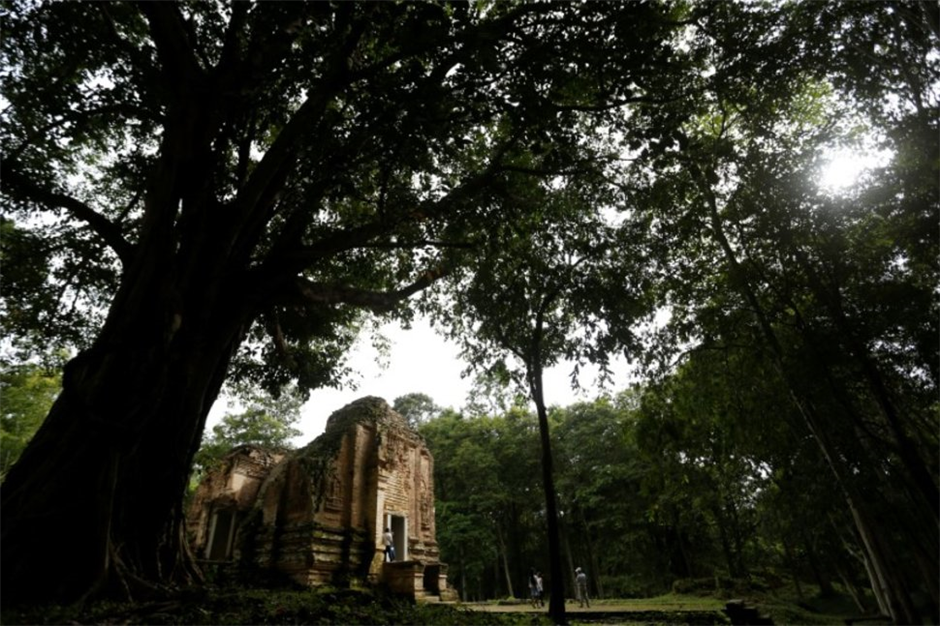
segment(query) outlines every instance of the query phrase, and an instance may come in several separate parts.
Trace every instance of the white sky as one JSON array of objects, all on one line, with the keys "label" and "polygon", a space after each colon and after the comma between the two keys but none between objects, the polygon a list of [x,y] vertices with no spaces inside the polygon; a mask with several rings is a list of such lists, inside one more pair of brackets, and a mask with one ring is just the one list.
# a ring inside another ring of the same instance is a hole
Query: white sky
[{"label": "white sky", "polygon": [[[291,442],[298,446],[304,445],[323,432],[327,418],[335,411],[363,396],[379,396],[391,404],[397,397],[410,393],[423,393],[431,397],[438,406],[459,409],[465,406],[472,384],[472,378],[460,378],[466,365],[459,357],[458,347],[437,334],[425,319],[416,318],[408,331],[396,323],[385,324],[381,330],[391,343],[390,353],[383,361],[388,367],[381,367],[377,361],[378,353],[365,333],[358,340],[349,359],[349,365],[357,374],[352,377],[358,384],[358,389],[322,389],[314,391],[303,407],[297,426],[304,434]],[[592,400],[603,391],[595,385],[596,370],[582,367],[580,381],[583,388],[580,392],[572,391],[569,376],[572,368],[569,363],[546,370],[544,377],[545,398],[548,405],[565,406],[579,401]],[[626,363],[621,361],[611,365],[615,374],[614,389],[625,388],[628,383]],[[208,422],[210,428],[219,421],[228,408],[226,398],[220,397],[211,411]]]},{"label": "white sky", "polygon": [[[461,409],[465,404],[472,385],[472,378],[460,378],[466,364],[460,359],[458,347],[437,334],[426,320],[416,317],[410,330],[405,330],[397,323],[389,323],[382,327],[382,333],[390,340],[391,348],[384,369],[376,361],[378,354],[366,335],[362,336],[355,346],[349,361],[350,366],[358,373],[358,388],[354,390],[321,389],[313,392],[302,410],[301,419],[297,426],[305,434],[293,442],[298,445],[305,444],[324,431],[326,421],[330,414],[356,399],[366,396],[377,396],[383,398],[390,404],[398,397],[410,393],[423,393],[431,397],[439,407]],[[602,392],[594,385],[595,372],[582,367],[581,384],[584,388],[579,392],[572,391],[569,379],[572,365],[560,365],[546,371],[544,379],[546,404],[564,406],[580,401],[592,399]],[[627,386],[626,364],[617,362],[613,368],[617,375],[616,386],[623,387]]]}]

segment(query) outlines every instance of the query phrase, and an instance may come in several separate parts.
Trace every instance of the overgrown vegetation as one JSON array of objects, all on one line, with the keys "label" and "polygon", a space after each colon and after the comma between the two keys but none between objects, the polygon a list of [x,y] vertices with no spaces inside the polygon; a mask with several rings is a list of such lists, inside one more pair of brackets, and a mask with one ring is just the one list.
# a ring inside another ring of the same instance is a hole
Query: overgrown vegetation
[{"label": "overgrown vegetation", "polygon": [[[151,624],[155,625],[276,624],[364,624],[466,626],[550,626],[545,611],[532,612],[525,603],[516,610],[495,611],[479,605],[416,604],[405,599],[379,592],[328,588],[312,590],[279,590],[235,587],[223,588],[209,587],[182,593],[166,599],[131,603],[97,602],[82,608],[74,606],[50,606],[21,611],[5,610],[0,617],[2,624]],[[615,622],[621,626],[663,624],[727,624],[723,610],[729,594],[713,591],[694,594],[673,593],[645,599],[606,599],[592,603],[596,614],[569,613],[571,625]],[[792,588],[771,593],[739,588],[740,598],[772,617],[776,624],[832,625],[843,624],[847,618],[858,616],[848,595],[840,593],[824,598],[817,595],[808,600],[798,600]],[[873,620],[865,623],[876,625],[886,623]]]},{"label": "overgrown vegetation", "polygon": [[291,591],[242,588],[215,589],[207,588],[185,593],[171,599],[149,602],[124,603],[98,602],[83,608],[57,606],[36,608],[27,612],[5,611],[2,615],[2,624],[141,624],[164,625],[281,624],[322,624],[367,625],[378,624],[464,626],[488,625],[501,626],[537,626],[551,623],[546,620],[528,615],[514,614],[497,615],[448,605],[417,604],[395,596],[356,590],[327,589]]}]

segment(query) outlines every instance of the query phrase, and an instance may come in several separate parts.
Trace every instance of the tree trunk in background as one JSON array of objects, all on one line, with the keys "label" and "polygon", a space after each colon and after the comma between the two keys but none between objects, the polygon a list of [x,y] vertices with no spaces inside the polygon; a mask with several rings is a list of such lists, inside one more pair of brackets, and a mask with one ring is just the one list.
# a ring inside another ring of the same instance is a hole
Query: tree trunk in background
[{"label": "tree trunk in background", "polygon": [[791,577],[793,581],[798,599],[801,603],[804,599],[803,593],[800,581],[799,566],[788,541],[782,539],[782,543],[786,560],[789,565],[791,572]]},{"label": "tree trunk in background", "polygon": [[932,516],[932,527],[936,528],[940,518],[940,490],[935,479],[917,450],[917,446],[908,434],[899,414],[887,385],[864,340],[858,337],[857,328],[846,315],[839,287],[828,287],[805,254],[797,248],[796,256],[807,275],[812,292],[826,307],[833,319],[848,353],[856,362],[895,441],[895,450],[915,489],[914,499],[926,507]]},{"label": "tree trunk in background", "polygon": [[462,601],[468,601],[465,561],[462,546],[459,552],[460,576],[460,593]]},{"label": "tree trunk in background", "polygon": [[864,550],[866,567],[880,608],[897,623],[916,623],[920,620],[911,600],[907,583],[893,562],[891,550],[886,549],[880,535],[883,531],[860,497],[835,446],[822,418],[811,402],[809,396],[793,376],[786,363],[786,354],[750,282],[725,234],[722,220],[719,214],[717,198],[698,165],[691,164],[700,188],[707,202],[712,233],[723,252],[733,281],[755,316],[765,340],[770,348],[781,380],[785,382],[794,403],[819,447],[845,497]]},{"label": "tree trunk in background", "polygon": [[603,597],[604,595],[602,583],[600,579],[600,574],[595,551],[593,549],[593,544],[587,521],[583,509],[579,506],[578,508],[584,533],[585,544],[588,554],[588,559],[591,564],[592,574],[597,592],[597,597]]},{"label": "tree trunk in background", "polygon": [[834,590],[828,578],[824,574],[820,567],[814,546],[803,531],[803,542],[807,557],[808,562],[812,571],[814,577],[820,589],[820,595],[825,596],[833,596]]},{"label": "tree trunk in background", "polygon": [[[930,580],[932,576],[936,574],[935,565],[925,554],[926,550],[916,554],[916,557],[920,573],[924,580]],[[940,588],[936,587],[928,587],[930,595],[930,609],[933,616],[940,615]]]},{"label": "tree trunk in background", "polygon": [[570,529],[568,524],[561,524],[561,531],[565,550],[567,554],[568,567],[568,571],[570,578],[571,589],[576,589],[576,584],[574,572],[575,568],[574,559],[570,543]]},{"label": "tree trunk in background", "polygon": [[712,512],[715,517],[718,532],[723,554],[727,565],[729,574],[731,578],[741,578],[741,573],[738,569],[738,561],[734,553],[731,540],[729,537],[729,524],[725,518],[724,511],[717,501],[712,504],[711,508]]},{"label": "tree trunk in background", "polygon": [[868,609],[863,600],[863,595],[857,585],[853,582],[840,563],[836,563],[835,566],[836,571],[845,589],[850,595],[857,608],[861,613],[865,613]]},{"label": "tree trunk in background", "polygon": [[689,556],[684,537],[684,534],[679,526],[680,522],[678,513],[674,508],[672,517],[675,530],[676,543],[676,547],[680,561],[681,570],[679,578],[687,578],[693,576],[694,565]]},{"label": "tree trunk in background", "polygon": [[503,571],[506,581],[508,593],[508,597],[515,597],[509,565],[506,546],[502,530],[498,523],[496,528],[502,560]]}]

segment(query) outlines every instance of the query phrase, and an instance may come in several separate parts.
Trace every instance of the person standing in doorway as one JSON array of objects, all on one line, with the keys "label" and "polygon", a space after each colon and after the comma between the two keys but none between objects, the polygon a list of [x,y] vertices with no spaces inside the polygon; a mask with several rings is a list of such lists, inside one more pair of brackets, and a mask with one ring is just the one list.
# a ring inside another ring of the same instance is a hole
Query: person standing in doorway
[{"label": "person standing in doorway", "polygon": [[387,562],[391,562],[395,560],[395,555],[394,540],[389,528],[386,526],[383,536],[383,540],[385,548],[385,559]]},{"label": "person standing in doorway", "polygon": [[575,571],[576,575],[576,582],[579,600],[581,607],[590,607],[587,586],[587,576],[579,566]]}]

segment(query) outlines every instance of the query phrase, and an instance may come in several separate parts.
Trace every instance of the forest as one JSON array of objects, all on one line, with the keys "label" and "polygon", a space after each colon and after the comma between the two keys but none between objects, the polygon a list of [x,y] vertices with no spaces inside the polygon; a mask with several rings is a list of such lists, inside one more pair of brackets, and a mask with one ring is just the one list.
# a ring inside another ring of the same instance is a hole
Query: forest
[{"label": "forest", "polygon": [[[570,577],[579,565],[589,573],[591,596],[603,598],[651,597],[670,592],[734,591],[741,584],[759,589],[775,589],[790,583],[800,600],[843,593],[852,598],[859,614],[871,613],[873,601],[848,510],[834,505],[839,490],[809,438],[788,433],[785,425],[769,429],[766,422],[782,418],[773,404],[724,389],[723,393],[738,397],[732,405],[718,398],[712,379],[694,381],[691,372],[682,372],[667,386],[635,390],[550,411],[565,570]],[[537,424],[531,412],[518,406],[496,416],[468,415],[444,409],[419,427],[435,455],[439,540],[455,584],[469,598],[526,597],[528,568],[546,571],[544,505],[538,480]],[[728,380],[727,384],[751,384],[742,372]],[[572,597],[576,585],[570,578],[565,585]],[[901,558],[914,561],[916,553]]]},{"label": "forest", "polygon": [[[564,599],[573,566],[584,567],[598,596],[637,597],[689,585],[786,580],[850,594],[859,608],[901,624],[940,623],[940,304],[938,300],[940,212],[940,10],[932,2],[512,2],[152,2],[66,3],[13,0],[1,6],[0,233],[3,396],[0,448],[0,576],[5,606],[137,597],[200,584],[206,578],[187,548],[183,509],[192,478],[223,431],[206,433],[207,416],[225,389],[270,396],[349,384],[349,347],[383,321],[425,318],[456,343],[480,384],[480,405],[421,413],[415,422],[437,458],[437,504],[442,550],[468,599],[519,595],[528,567],[545,571],[553,622],[566,623]],[[566,407],[546,406],[543,370],[560,363],[606,372],[621,357],[631,364],[635,380],[611,380],[596,400]],[[271,417],[264,410],[244,414],[240,428],[250,430]],[[826,173],[853,170],[837,184]]]}]

